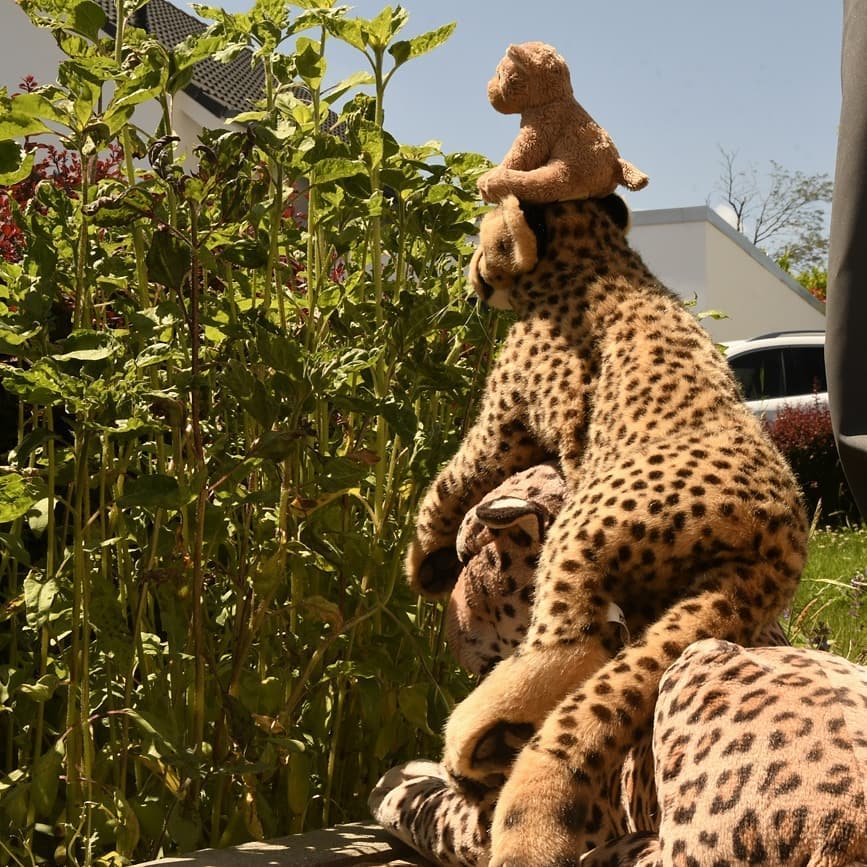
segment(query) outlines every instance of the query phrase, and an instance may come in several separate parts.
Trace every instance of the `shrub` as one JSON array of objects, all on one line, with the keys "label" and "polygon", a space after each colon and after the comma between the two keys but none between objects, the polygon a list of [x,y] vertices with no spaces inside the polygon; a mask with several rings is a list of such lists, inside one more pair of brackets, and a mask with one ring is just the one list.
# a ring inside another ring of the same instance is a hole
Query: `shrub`
[{"label": "shrub", "polygon": [[[387,8],[372,20],[347,19],[347,9],[324,2],[258,2],[248,14],[219,13],[206,33],[169,53],[130,24],[101,36],[101,11],[89,0],[25,0],[25,11],[53,32],[66,56],[58,81],[12,98],[0,93],[0,170],[7,185],[30,179],[36,158],[18,139],[59,133],[72,183],[37,182],[26,201],[10,206],[17,231],[15,253],[0,262],[0,380],[11,400],[11,448],[0,462],[0,862],[128,860],[282,834],[366,815],[366,793],[383,769],[408,756],[438,753],[440,725],[468,685],[443,653],[440,610],[413,600],[401,581],[402,557],[418,498],[435,469],[456,448],[496,341],[496,320],[466,306],[463,271],[478,210],[474,179],[488,166],[481,157],[398,143],[384,127],[386,86],[396,68],[447,39],[451,26],[402,41],[406,11]],[[154,97],[166,109],[197,57],[233,55],[247,45],[265,65],[267,92],[261,106],[240,118],[244,128],[204,132],[194,172],[175,159],[172,138],[154,130],[141,149],[129,120],[135,104]],[[336,38],[357,50],[370,70],[323,90],[325,51]],[[121,170],[103,177],[70,169],[110,158],[121,146]],[[341,137],[323,128],[329,109],[340,110]],[[301,186],[308,189],[305,222],[292,217]],[[58,303],[69,317],[64,329],[51,326]],[[287,36],[296,40],[293,53],[277,52]],[[133,163],[137,150],[148,151],[148,166]]]},{"label": "shrub", "polygon": [[859,520],[858,512],[844,476],[835,444],[829,411],[816,400],[811,406],[784,406],[768,426],[770,436],[789,462],[803,489],[810,513],[821,522],[833,524]]}]

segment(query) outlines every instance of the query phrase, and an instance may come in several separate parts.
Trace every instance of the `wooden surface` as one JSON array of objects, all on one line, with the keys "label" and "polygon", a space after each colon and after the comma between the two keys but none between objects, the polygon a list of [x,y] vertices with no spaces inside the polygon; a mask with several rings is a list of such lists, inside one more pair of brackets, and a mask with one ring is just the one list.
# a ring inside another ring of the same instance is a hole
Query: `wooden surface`
[{"label": "wooden surface", "polygon": [[412,850],[389,835],[379,825],[359,823],[344,825],[263,842],[253,842],[226,849],[209,849],[142,863],[156,867],[249,867],[314,867],[319,864],[334,867],[352,867],[359,864],[368,867],[418,867],[429,864]]}]

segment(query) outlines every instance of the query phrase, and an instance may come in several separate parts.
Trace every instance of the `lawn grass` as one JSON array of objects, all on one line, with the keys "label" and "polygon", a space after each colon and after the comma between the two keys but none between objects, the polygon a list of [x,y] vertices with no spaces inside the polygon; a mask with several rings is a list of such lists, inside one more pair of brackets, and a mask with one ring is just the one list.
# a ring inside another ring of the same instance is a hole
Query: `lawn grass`
[{"label": "lawn grass", "polygon": [[861,664],[867,664],[867,525],[861,527],[816,529],[811,535],[807,565],[798,591],[786,621],[790,639],[794,644],[818,647],[841,655]]}]

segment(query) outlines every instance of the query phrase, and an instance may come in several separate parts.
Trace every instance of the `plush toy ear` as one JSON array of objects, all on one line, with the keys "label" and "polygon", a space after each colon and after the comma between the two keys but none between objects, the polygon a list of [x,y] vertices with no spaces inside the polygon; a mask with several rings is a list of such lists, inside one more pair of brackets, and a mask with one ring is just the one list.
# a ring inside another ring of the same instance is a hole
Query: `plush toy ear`
[{"label": "plush toy ear", "polygon": [[526,69],[529,63],[529,56],[526,44],[510,44],[505,55],[520,69]]},{"label": "plush toy ear", "polygon": [[553,47],[541,42],[528,42],[519,44],[510,44],[505,55],[517,66],[523,70],[537,69],[549,72],[558,72],[566,63]]},{"label": "plush toy ear", "polygon": [[538,504],[518,497],[500,497],[476,506],[476,516],[485,526],[491,529],[505,529],[518,526],[528,534],[534,542],[542,538],[544,531],[546,514]]}]

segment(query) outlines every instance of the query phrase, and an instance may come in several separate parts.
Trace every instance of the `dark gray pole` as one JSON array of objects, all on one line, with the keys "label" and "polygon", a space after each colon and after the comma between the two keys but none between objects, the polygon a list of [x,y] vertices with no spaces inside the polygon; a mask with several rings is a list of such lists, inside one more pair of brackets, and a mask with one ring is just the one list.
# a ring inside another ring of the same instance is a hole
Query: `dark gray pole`
[{"label": "dark gray pole", "polygon": [[826,359],[831,416],[842,465],[863,518],[867,518],[867,0],[844,0],[844,14],[841,71],[842,103],[832,208],[828,278],[826,338]]}]

